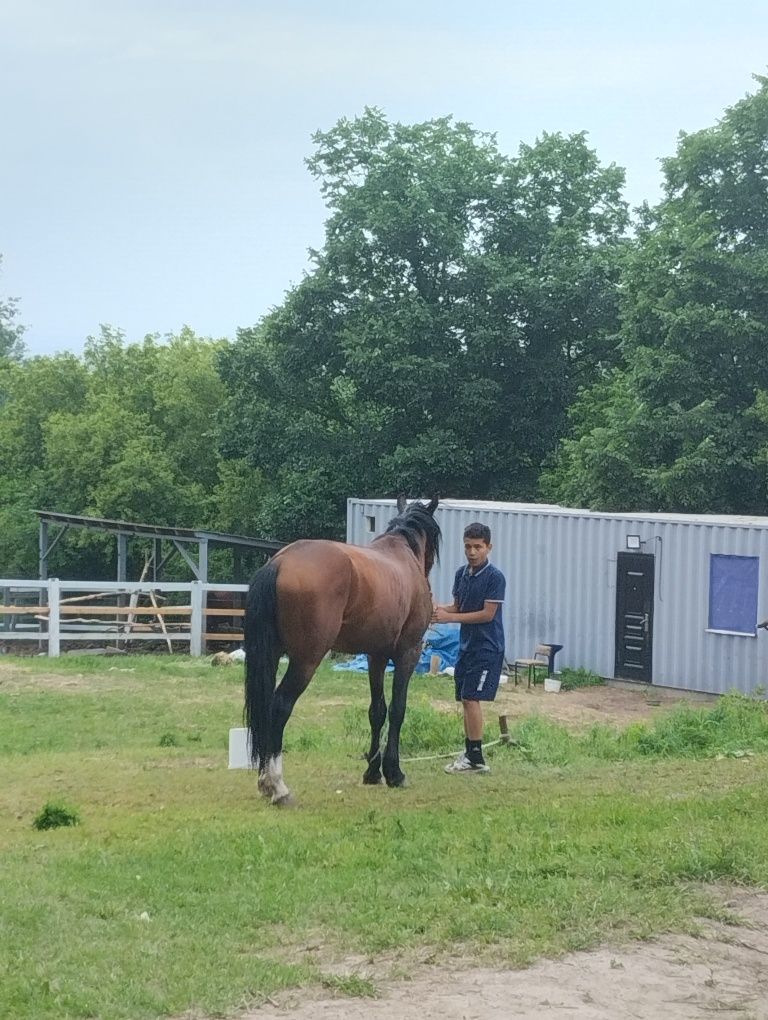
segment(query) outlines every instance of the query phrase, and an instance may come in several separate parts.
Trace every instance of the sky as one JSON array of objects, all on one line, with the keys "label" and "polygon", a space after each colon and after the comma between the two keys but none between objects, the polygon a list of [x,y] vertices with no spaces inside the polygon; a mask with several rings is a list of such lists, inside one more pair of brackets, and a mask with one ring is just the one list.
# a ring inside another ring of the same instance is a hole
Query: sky
[{"label": "sky", "polygon": [[627,169],[626,199],[633,205],[661,198],[660,158],[674,153],[679,132],[708,128],[754,87],[752,75],[768,71],[768,5],[754,0],[644,0],[542,0],[538,2],[426,0],[275,2],[253,0],[0,0],[0,300],[17,297],[28,353],[81,352],[84,341],[105,323],[123,330],[131,342],[149,333],[176,333],[186,324],[201,336],[234,338],[238,328],[255,325],[311,267],[307,249],[321,247],[327,210],[304,161],[312,153],[312,134],[376,105],[392,120],[413,124],[448,114],[496,135],[500,149],[510,155],[545,132],[584,132],[602,161]]}]

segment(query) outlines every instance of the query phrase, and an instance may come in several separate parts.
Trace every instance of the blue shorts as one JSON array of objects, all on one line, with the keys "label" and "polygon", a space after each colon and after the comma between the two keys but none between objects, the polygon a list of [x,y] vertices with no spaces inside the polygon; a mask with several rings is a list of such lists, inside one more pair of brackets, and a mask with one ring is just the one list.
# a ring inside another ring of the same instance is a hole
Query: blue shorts
[{"label": "blue shorts", "polygon": [[501,654],[496,659],[486,660],[482,663],[471,663],[465,664],[459,659],[456,666],[454,675],[455,685],[455,697],[457,701],[467,700],[488,701],[494,701],[497,693],[505,655]]}]

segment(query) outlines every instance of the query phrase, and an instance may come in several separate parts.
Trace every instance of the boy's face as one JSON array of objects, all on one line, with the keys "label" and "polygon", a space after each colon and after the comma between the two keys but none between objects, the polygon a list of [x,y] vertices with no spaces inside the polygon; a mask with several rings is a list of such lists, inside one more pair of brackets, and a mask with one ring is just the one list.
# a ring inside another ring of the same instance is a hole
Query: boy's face
[{"label": "boy's face", "polygon": [[481,566],[485,563],[492,548],[492,544],[486,543],[482,538],[464,538],[464,547],[465,555],[469,565],[473,569]]}]

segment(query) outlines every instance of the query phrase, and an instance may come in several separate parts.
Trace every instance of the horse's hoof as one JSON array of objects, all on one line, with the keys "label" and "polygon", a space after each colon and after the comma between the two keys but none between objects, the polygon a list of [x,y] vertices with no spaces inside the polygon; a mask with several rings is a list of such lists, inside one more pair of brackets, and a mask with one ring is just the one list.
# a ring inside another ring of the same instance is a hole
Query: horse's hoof
[{"label": "horse's hoof", "polygon": [[391,788],[405,788],[409,785],[407,779],[405,775],[400,775],[402,776],[392,778],[392,779],[387,778],[387,785]]},{"label": "horse's hoof", "polygon": [[381,785],[383,781],[383,778],[381,774],[370,775],[367,773],[365,773],[362,780],[364,785]]},{"label": "horse's hoof", "polygon": [[294,806],[295,802],[293,796],[289,793],[288,793],[279,797],[272,796],[271,804],[276,807],[282,808]]}]

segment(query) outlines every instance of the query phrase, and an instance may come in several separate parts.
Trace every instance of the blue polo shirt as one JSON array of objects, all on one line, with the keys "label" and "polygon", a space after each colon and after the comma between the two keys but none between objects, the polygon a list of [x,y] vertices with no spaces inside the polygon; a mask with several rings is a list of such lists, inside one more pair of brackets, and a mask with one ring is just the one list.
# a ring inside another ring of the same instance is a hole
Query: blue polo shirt
[{"label": "blue polo shirt", "polygon": [[[482,610],[486,601],[504,603],[506,580],[501,571],[488,561],[473,574],[467,564],[456,572],[453,589],[454,600],[459,612],[464,613]],[[505,647],[502,609],[498,608],[493,620],[483,623],[460,624],[460,657],[467,663],[483,663],[489,660],[494,661],[504,653]]]}]

